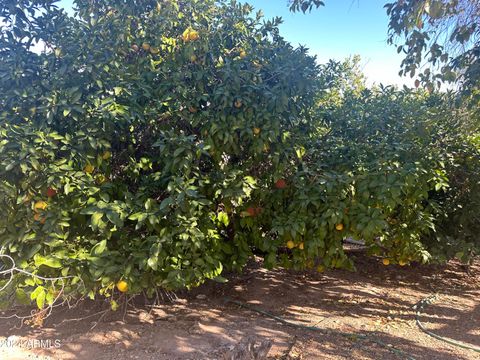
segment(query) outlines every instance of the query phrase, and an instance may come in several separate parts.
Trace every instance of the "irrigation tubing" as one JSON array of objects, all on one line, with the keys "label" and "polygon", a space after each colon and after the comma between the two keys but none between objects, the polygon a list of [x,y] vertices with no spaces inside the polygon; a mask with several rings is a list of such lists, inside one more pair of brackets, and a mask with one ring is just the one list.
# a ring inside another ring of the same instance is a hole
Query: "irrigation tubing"
[{"label": "irrigation tubing", "polygon": [[423,332],[432,337],[445,342],[449,344],[469,350],[472,350],[480,353],[480,348],[462,343],[449,338],[443,337],[432,332],[427,329],[420,320],[421,312],[426,306],[431,304],[438,299],[438,295],[436,294],[423,299],[414,306],[413,309],[416,310],[416,324]]}]

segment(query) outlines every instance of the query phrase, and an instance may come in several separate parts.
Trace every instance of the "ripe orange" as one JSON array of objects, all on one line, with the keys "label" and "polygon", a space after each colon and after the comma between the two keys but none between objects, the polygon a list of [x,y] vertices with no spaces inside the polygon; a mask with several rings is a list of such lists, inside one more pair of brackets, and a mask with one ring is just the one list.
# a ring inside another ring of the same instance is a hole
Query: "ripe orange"
[{"label": "ripe orange", "polygon": [[46,220],[46,218],[42,217],[41,214],[37,213],[35,213],[34,216],[34,220],[40,222],[42,224],[44,224]]},{"label": "ripe orange", "polygon": [[247,212],[251,217],[252,215],[252,217],[256,215],[256,209],[252,207],[248,207],[250,208],[247,208]]},{"label": "ripe orange", "polygon": [[191,30],[189,36],[190,40],[194,41],[198,39],[199,39],[199,33],[197,31],[193,30]]},{"label": "ripe orange", "polygon": [[344,225],[341,223],[338,224],[337,223],[335,227],[337,231],[342,231],[344,229]]},{"label": "ripe orange", "polygon": [[199,34],[197,31],[190,28],[189,28],[185,30],[182,35],[182,39],[186,42],[191,41],[195,41],[195,40],[199,39]]},{"label": "ripe orange", "polygon": [[127,292],[129,287],[127,282],[123,280],[119,280],[116,285],[117,289],[121,292]]},{"label": "ripe orange", "polygon": [[390,260],[385,258],[385,259],[382,260],[383,265],[388,266],[390,264]]},{"label": "ripe orange", "polygon": [[50,187],[48,187],[46,193],[47,197],[52,197],[56,196],[57,192],[56,190]]},{"label": "ripe orange", "polygon": [[286,243],[288,249],[293,249],[295,247],[295,243],[291,240],[287,241],[287,245]]},{"label": "ripe orange", "polygon": [[283,189],[287,187],[287,184],[285,180],[284,179],[280,179],[275,182],[275,187],[278,189]]}]

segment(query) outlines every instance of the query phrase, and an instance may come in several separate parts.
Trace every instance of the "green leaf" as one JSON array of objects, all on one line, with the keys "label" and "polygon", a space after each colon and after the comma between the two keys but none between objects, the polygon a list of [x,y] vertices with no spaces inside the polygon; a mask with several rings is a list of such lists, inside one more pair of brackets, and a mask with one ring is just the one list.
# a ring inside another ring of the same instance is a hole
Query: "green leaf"
[{"label": "green leaf", "polygon": [[44,265],[53,268],[60,268],[62,267],[62,263],[58,259],[51,257],[43,257],[43,256],[39,254],[35,254],[34,259],[35,265],[38,267],[42,265]]},{"label": "green leaf", "polygon": [[147,261],[148,266],[154,270],[156,271],[157,270],[158,262],[158,257],[156,256],[152,256],[154,257],[150,257]]},{"label": "green leaf", "polygon": [[30,300],[27,295],[25,291],[21,288],[17,288],[15,292],[15,295],[18,302],[23,305],[28,305],[30,304]]},{"label": "green leaf", "polygon": [[219,212],[217,216],[219,222],[220,222],[226,226],[226,228],[229,224],[229,218],[227,213],[223,212]]},{"label": "green leaf", "polygon": [[93,228],[96,228],[100,226],[101,220],[103,216],[103,213],[99,212],[94,212],[91,217],[91,223]]},{"label": "green leaf", "polygon": [[105,239],[95,245],[92,249],[92,254],[96,256],[98,256],[102,254],[105,250],[107,245],[107,240]]}]

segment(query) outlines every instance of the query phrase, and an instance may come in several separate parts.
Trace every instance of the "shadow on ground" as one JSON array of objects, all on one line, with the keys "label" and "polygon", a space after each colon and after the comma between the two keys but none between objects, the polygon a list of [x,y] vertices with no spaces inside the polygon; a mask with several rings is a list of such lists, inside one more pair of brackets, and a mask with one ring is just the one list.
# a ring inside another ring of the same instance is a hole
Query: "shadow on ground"
[{"label": "shadow on ground", "polygon": [[[271,359],[396,359],[406,358],[397,349],[416,359],[479,359],[478,353],[457,348],[432,338],[420,331],[415,324],[412,306],[423,298],[434,292],[439,293],[439,300],[426,308],[421,320],[427,327],[440,335],[480,347],[480,303],[480,260],[476,261],[468,274],[460,264],[452,262],[445,266],[384,267],[377,260],[360,257],[356,262],[358,271],[354,273],[336,270],[320,274],[311,272],[293,272],[280,269],[269,271],[262,269],[260,260],[254,261],[241,275],[231,275],[228,284],[208,283],[190,292],[179,292],[177,300],[152,307],[146,306],[144,297],[135,299],[129,308],[110,313],[91,331],[99,315],[92,316],[108,305],[96,302],[84,302],[73,310],[59,309],[46,320],[42,329],[21,328],[13,329],[14,321],[4,321],[0,327],[0,336],[16,336],[25,339],[60,339],[60,348],[38,349],[0,348],[10,359],[39,356],[50,359],[222,359],[241,339],[271,339],[274,344],[267,357]],[[290,321],[308,326],[315,326],[331,331],[326,333],[288,326],[268,317],[226,301],[226,297],[262,309]],[[339,336],[336,331],[358,334],[351,337]],[[369,337],[366,341],[361,339],[362,334]],[[382,345],[368,339],[382,341]]]}]

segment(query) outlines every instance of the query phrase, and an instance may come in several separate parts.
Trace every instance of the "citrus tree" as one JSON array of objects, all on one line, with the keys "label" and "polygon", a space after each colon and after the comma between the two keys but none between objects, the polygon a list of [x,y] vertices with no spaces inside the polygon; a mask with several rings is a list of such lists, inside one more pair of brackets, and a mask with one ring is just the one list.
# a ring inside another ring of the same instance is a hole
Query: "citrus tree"
[{"label": "citrus tree", "polygon": [[[80,1],[76,3],[76,17],[69,17],[51,1],[14,1],[2,3],[0,12],[5,19],[0,44],[0,86],[1,92],[0,139],[0,198],[6,210],[0,222],[1,249],[12,256],[22,268],[35,274],[67,277],[65,291],[83,294],[111,294],[120,279],[119,290],[135,292],[160,286],[167,289],[196,285],[208,278],[219,278],[223,268],[241,268],[253,251],[267,237],[255,223],[255,218],[264,216],[259,201],[278,190],[274,185],[297,160],[294,143],[303,137],[317,87],[316,63],[302,48],[294,49],[278,34],[279,19],[263,22],[260,16],[251,15],[252,7],[240,4],[210,1],[136,1],[120,4],[116,1]],[[43,281],[25,276],[16,284],[22,295],[25,290],[41,306],[53,300],[54,292]]]}]

